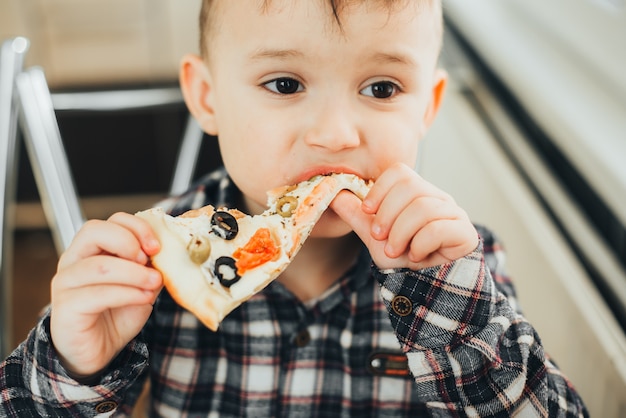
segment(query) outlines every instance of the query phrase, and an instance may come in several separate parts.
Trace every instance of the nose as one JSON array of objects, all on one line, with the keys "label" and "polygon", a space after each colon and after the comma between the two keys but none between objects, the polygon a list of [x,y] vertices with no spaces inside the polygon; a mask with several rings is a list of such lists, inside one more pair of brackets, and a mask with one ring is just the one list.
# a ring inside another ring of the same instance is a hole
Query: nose
[{"label": "nose", "polygon": [[329,151],[335,152],[356,147],[361,143],[361,134],[357,117],[354,113],[349,104],[344,101],[334,100],[328,100],[317,104],[315,109],[311,111],[312,118],[308,118],[309,123],[304,134],[304,140],[306,144],[312,147],[323,148]]}]

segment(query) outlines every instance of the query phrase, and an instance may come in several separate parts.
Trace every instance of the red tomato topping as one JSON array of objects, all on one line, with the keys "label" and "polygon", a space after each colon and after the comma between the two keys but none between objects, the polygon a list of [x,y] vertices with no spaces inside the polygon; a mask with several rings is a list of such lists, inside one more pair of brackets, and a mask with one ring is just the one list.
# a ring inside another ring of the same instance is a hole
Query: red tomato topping
[{"label": "red tomato topping", "polygon": [[269,229],[265,228],[261,228],[253,235],[246,245],[236,250],[232,255],[236,260],[237,273],[240,275],[273,259],[279,254],[279,250],[271,236]]}]

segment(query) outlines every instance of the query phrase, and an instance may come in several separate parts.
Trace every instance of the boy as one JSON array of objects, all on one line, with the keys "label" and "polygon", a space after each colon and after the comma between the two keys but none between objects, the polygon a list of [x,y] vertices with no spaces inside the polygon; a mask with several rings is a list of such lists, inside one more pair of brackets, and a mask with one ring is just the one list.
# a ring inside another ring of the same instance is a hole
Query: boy
[{"label": "boy", "polygon": [[534,330],[507,302],[515,296],[502,274],[498,246],[486,229],[477,231],[453,200],[414,172],[418,143],[437,113],[447,79],[436,67],[441,40],[441,4],[437,1],[336,1],[320,0],[204,1],[202,13],[202,57],[186,56],[181,68],[181,84],[187,105],[206,132],[218,135],[225,168],[202,179],[192,191],[169,204],[173,214],[210,203],[258,213],[264,209],[266,190],[328,172],[351,172],[377,181],[363,202],[346,191],[337,196],[292,264],[279,279],[227,317],[216,334],[206,329],[190,314],[177,306],[162,287],[161,276],[146,262],[160,247],[148,225],[130,214],[116,214],[106,221],[89,221],[62,256],[52,286],[51,310],[24,344],[2,366],[1,412],[9,416],[101,416],[129,414],[144,379],[150,373],[152,414],[156,416],[502,416],[583,416],[587,414],[576,392],[546,357]]}]

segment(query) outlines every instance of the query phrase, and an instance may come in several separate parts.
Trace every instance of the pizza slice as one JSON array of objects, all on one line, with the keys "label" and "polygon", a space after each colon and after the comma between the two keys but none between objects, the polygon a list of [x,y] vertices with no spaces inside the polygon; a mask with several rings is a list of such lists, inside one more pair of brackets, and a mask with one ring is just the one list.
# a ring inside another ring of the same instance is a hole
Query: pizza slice
[{"label": "pizza slice", "polygon": [[209,328],[215,331],[225,316],[280,275],[294,257],[325,210],[340,191],[346,189],[363,199],[371,187],[371,183],[351,174],[330,174],[313,178],[295,185],[278,188],[268,192],[268,209],[260,215],[250,216],[236,209],[216,208],[209,206],[192,210],[174,218],[158,207],[135,214],[150,223],[161,243],[161,251],[151,258],[152,263],[163,275],[165,286],[176,302],[194,314]]}]

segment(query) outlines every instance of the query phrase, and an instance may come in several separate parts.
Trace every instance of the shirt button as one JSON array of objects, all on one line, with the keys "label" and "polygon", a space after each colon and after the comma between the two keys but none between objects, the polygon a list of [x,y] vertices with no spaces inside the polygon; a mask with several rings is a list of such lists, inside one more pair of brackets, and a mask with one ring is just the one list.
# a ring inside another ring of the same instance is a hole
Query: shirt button
[{"label": "shirt button", "polygon": [[307,329],[303,330],[297,334],[294,340],[295,345],[300,348],[304,347],[310,343],[311,339],[311,338],[310,334]]},{"label": "shirt button", "polygon": [[397,295],[392,299],[391,304],[392,310],[398,315],[404,317],[410,315],[413,310],[413,305],[410,299],[405,296]]},{"label": "shirt button", "polygon": [[104,401],[100,403],[95,407],[95,410],[98,414],[110,412],[117,408],[118,404],[117,402],[113,401]]}]

